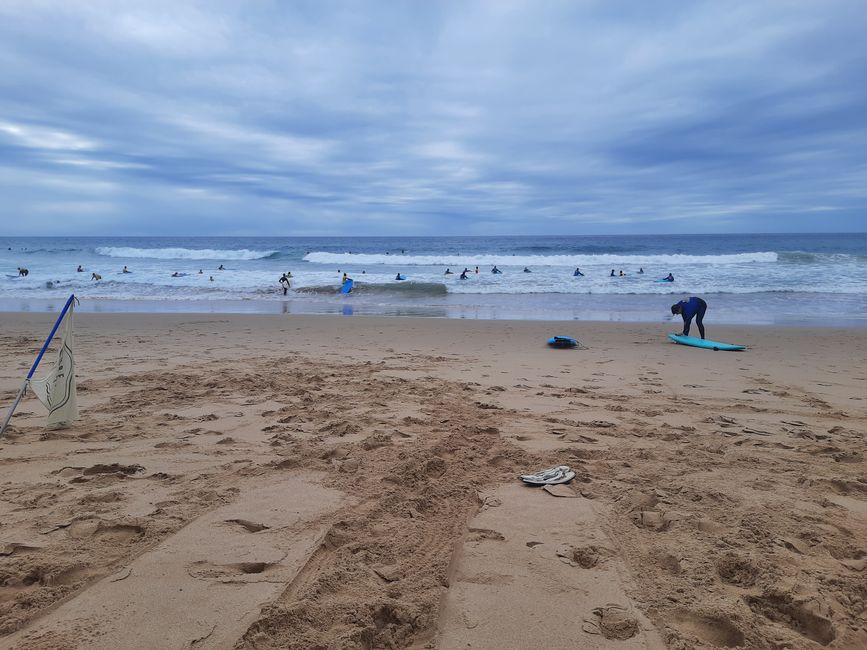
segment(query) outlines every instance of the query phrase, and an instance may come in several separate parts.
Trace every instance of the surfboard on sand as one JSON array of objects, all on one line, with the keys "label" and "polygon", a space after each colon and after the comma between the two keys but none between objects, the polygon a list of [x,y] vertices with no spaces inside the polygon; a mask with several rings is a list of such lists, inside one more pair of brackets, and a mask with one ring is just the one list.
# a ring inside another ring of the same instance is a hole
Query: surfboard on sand
[{"label": "surfboard on sand", "polygon": [[339,293],[346,294],[351,292],[353,288],[354,283],[351,278],[348,278],[344,281]]},{"label": "surfboard on sand", "polygon": [[671,340],[678,344],[707,349],[729,351],[738,351],[745,350],[746,346],[742,345],[720,342],[672,333],[669,333],[668,336]]}]

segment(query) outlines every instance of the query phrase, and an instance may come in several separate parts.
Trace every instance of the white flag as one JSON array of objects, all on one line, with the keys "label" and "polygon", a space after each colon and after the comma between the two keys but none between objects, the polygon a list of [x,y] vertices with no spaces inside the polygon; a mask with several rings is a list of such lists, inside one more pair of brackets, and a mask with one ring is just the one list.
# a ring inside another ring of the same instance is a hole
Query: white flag
[{"label": "white flag", "polygon": [[44,377],[40,379],[32,379],[29,384],[38,399],[45,405],[49,412],[46,427],[51,428],[57,428],[62,427],[70,423],[78,417],[73,349],[73,306],[72,303],[64,319],[61,342],[54,368]]}]

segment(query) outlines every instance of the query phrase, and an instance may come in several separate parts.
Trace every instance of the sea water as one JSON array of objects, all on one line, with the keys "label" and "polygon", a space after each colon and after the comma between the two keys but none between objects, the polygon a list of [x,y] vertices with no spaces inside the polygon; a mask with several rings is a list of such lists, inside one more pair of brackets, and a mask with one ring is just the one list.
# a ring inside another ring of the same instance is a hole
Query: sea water
[{"label": "sea water", "polygon": [[[670,304],[690,295],[704,296],[710,306],[708,319],[733,323],[797,323],[867,325],[867,234],[749,235],[274,238],[146,237],[71,238],[0,238],[0,311],[51,310],[72,292],[82,300],[82,311],[179,311],[411,315],[466,318],[659,321],[670,319]],[[347,297],[338,293],[343,272],[355,279],[355,289]],[[285,297],[278,281],[283,272],[292,272],[292,288]],[[656,282],[670,273],[676,278],[672,283]],[[29,269],[27,277],[18,277],[18,266]],[[459,278],[462,269],[470,269],[465,280]],[[584,276],[572,275],[578,266]],[[503,273],[490,272],[495,264]],[[396,281],[398,272],[408,279]]]}]

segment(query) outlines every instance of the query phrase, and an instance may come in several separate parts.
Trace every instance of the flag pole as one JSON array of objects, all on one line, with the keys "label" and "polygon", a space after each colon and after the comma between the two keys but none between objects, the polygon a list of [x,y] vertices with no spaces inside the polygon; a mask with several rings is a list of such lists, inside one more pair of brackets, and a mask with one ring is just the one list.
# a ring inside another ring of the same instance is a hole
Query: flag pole
[{"label": "flag pole", "polygon": [[29,382],[36,370],[59,326],[75,299],[74,293],[72,294],[67,301],[53,327],[24,381],[13,403],[10,408],[4,421],[0,429],[0,435],[2,435],[11,419],[18,404],[22,398],[25,392]]}]

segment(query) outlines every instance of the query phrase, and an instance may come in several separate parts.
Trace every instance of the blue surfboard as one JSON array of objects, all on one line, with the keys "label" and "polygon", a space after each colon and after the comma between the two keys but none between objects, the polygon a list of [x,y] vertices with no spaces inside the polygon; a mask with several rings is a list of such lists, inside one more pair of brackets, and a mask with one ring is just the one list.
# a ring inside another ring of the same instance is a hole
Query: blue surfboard
[{"label": "blue surfboard", "polygon": [[668,336],[671,340],[678,344],[707,349],[729,351],[738,351],[745,350],[747,346],[720,342],[672,333],[669,333]]},{"label": "blue surfboard", "polygon": [[554,336],[548,339],[548,345],[555,348],[565,349],[577,347],[578,341],[570,337],[560,336]]},{"label": "blue surfboard", "polygon": [[351,278],[347,278],[344,282],[339,292],[343,294],[348,294],[352,291],[354,283]]},{"label": "blue surfboard", "polygon": [[666,279],[662,278],[664,279],[659,279],[655,280],[655,282],[660,283],[669,283],[675,281]]}]

